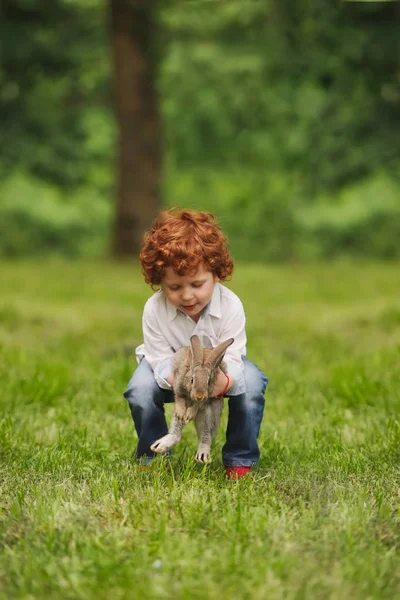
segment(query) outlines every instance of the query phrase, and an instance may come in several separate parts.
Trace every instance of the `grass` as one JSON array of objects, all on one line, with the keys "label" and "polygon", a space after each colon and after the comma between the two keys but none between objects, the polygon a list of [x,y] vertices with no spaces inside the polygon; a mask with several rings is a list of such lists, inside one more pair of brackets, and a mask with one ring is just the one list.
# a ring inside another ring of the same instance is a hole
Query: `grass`
[{"label": "grass", "polygon": [[248,316],[248,354],[269,375],[270,383],[260,441],[263,456],[251,480],[225,482],[220,455],[224,439],[223,426],[214,443],[212,465],[203,467],[192,462],[196,446],[194,427],[187,427],[182,442],[176,449],[170,472],[161,458],[149,471],[137,471],[132,458],[136,438],[126,402],[121,395],[134,367],[133,349],[141,341],[140,312],[149,292],[136,265],[116,265],[109,263],[71,263],[61,262],[0,264],[0,417],[1,495],[0,522],[0,598],[143,599],[325,599],[348,598],[355,600],[400,598],[399,466],[400,462],[399,385],[400,333],[399,264],[349,264],[274,266],[239,265],[230,286],[242,297]]}]

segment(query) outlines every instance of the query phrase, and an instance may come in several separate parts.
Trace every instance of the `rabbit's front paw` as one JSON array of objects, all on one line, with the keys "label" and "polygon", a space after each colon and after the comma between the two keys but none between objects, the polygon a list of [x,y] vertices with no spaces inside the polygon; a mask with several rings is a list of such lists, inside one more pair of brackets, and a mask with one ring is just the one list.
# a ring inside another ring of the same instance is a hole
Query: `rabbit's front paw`
[{"label": "rabbit's front paw", "polygon": [[187,423],[188,423],[196,418],[198,412],[198,408],[195,406],[191,406],[187,408],[184,417],[184,422]]},{"label": "rabbit's front paw", "polygon": [[187,409],[185,405],[176,405],[174,414],[177,421],[185,423],[186,422],[186,415]]}]

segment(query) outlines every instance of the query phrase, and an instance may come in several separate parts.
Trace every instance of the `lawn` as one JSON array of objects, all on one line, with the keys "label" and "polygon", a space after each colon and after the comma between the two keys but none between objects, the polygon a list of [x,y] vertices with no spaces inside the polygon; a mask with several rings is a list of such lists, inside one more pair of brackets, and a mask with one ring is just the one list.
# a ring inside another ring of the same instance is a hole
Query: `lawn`
[{"label": "lawn", "polygon": [[194,426],[188,425],[168,471],[162,458],[150,470],[138,471],[132,459],[136,438],[127,403],[121,395],[134,367],[134,347],[141,342],[141,311],[149,292],[137,265],[88,262],[0,263],[0,375],[1,391],[0,452],[1,460],[0,551],[0,598],[126,599],[344,599],[359,600],[400,598],[400,291],[399,264],[332,264],[277,266],[238,265],[230,287],[242,298],[248,318],[248,355],[268,374],[270,381],[260,441],[262,457],[251,480],[226,482],[220,458],[227,412],[213,447],[213,463],[204,467],[193,462],[196,445]]}]

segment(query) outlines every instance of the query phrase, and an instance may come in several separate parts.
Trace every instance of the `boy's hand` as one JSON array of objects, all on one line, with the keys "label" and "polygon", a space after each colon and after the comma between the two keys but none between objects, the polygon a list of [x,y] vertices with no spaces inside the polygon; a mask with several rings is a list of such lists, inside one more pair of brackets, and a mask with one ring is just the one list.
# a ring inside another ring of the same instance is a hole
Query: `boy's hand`
[{"label": "boy's hand", "polygon": [[[227,375],[220,369],[218,369],[217,376],[213,391],[213,397],[217,397],[221,395],[222,393],[227,392],[226,385],[227,387]],[[233,382],[231,378],[229,385],[230,388]]]},{"label": "boy's hand", "polygon": [[171,385],[172,388],[173,386],[173,382],[174,380],[173,373],[170,373],[167,378],[167,382]]}]

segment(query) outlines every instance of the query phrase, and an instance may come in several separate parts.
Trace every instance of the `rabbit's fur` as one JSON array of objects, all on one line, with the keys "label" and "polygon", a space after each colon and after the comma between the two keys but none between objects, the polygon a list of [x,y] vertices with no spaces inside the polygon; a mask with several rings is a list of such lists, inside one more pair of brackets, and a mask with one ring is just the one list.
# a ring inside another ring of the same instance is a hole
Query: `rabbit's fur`
[{"label": "rabbit's fur", "polygon": [[223,400],[211,397],[219,368],[226,373],[226,367],[223,360],[226,350],[233,342],[233,337],[211,349],[203,348],[198,335],[191,336],[191,347],[185,347],[177,351],[174,357],[173,369],[174,381],[175,408],[168,434],[156,441],[151,447],[152,452],[164,454],[173,446],[181,440],[183,426],[194,419],[199,443],[195,459],[199,463],[209,462],[211,443],[218,428],[223,407]]}]

